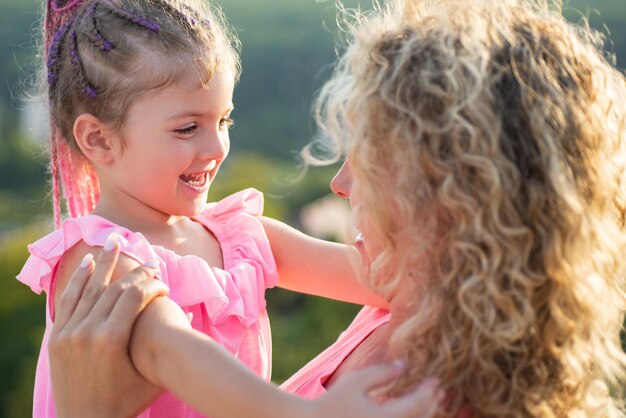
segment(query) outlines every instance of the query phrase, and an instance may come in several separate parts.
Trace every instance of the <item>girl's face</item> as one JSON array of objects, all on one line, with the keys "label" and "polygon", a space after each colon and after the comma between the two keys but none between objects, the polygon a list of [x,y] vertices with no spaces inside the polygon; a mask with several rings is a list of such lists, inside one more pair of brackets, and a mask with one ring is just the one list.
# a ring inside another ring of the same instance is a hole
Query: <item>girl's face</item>
[{"label": "girl's face", "polygon": [[206,203],[209,187],[229,150],[229,129],[232,123],[230,116],[233,109],[232,100],[235,76],[229,71],[217,71],[206,87],[194,77],[188,77],[177,84],[170,86],[139,100],[130,107],[119,136],[123,138],[124,147],[103,177],[100,172],[103,195],[112,193],[117,207],[122,210],[126,207],[140,207],[144,216],[193,216],[202,211]]}]

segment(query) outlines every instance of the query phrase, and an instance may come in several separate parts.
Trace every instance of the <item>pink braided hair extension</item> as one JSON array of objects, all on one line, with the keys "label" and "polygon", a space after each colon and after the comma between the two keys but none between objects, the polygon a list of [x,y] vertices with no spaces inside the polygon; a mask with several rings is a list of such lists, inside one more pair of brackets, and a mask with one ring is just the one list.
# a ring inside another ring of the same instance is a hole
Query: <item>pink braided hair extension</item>
[{"label": "pink braided hair extension", "polygon": [[[54,131],[51,135],[51,157],[50,166],[52,177],[53,207],[54,215],[55,229],[59,229],[61,222],[60,193],[59,188],[60,190],[58,167],[58,157],[57,159],[58,151],[58,135]],[[55,128],[51,126],[51,130]]]},{"label": "pink braided hair extension", "polygon": [[[92,166],[75,150],[68,146],[66,139],[62,137],[54,122],[50,120],[51,126],[51,158],[50,163],[51,167],[54,216],[55,227],[59,229],[61,222],[61,190],[68,212],[71,217],[83,216],[93,211],[98,200],[100,191],[96,173]],[[64,4],[57,0],[47,0],[46,11],[44,51],[49,51],[50,42],[59,29],[73,16],[73,12],[86,0],[71,0]]]}]

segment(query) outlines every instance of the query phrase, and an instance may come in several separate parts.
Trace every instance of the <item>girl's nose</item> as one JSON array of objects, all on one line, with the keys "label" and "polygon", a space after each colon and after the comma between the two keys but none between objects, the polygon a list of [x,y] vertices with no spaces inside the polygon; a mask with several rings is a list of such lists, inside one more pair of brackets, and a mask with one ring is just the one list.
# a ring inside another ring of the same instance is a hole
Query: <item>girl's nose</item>
[{"label": "girl's nose", "polygon": [[342,164],[342,165],[337,173],[331,181],[330,187],[334,194],[341,198],[348,199],[350,195],[352,184],[352,176],[351,169],[347,160]]},{"label": "girl's nose", "polygon": [[219,132],[212,132],[206,137],[202,143],[202,148],[198,157],[202,160],[223,160],[227,156],[229,149],[229,139],[228,135],[218,131]]}]

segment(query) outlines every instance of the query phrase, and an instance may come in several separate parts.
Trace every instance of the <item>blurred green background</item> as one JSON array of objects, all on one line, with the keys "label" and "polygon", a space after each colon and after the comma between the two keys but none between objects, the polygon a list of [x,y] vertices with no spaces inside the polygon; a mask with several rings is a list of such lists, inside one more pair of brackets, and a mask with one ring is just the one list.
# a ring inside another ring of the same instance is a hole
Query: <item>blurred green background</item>
[{"label": "blurred green background", "polygon": [[[303,206],[328,194],[328,184],[336,167],[310,170],[302,181],[295,181],[300,174],[295,154],[314,135],[315,127],[310,115],[311,100],[316,90],[328,76],[334,59],[335,15],[334,1],[306,0],[220,0],[220,4],[242,41],[243,75],[235,93],[235,127],[231,134],[232,153],[211,190],[211,199],[215,200],[240,189],[252,186],[266,192],[266,213],[300,227],[300,211]],[[36,47],[42,0],[0,0],[0,174],[0,417],[27,417],[31,415],[32,389],[36,359],[44,324],[44,297],[35,295],[14,279],[27,257],[26,245],[51,230],[50,198],[46,172],[45,145],[38,139],[48,123],[33,108],[30,89],[37,68]],[[268,296],[274,339],[274,381],[279,383],[328,345],[350,321],[359,307],[272,289]],[[623,70],[626,66],[626,2],[622,0],[578,0],[570,2],[568,14],[573,20],[582,14],[590,17],[593,26],[610,35],[609,52],[617,55],[617,65]]]}]

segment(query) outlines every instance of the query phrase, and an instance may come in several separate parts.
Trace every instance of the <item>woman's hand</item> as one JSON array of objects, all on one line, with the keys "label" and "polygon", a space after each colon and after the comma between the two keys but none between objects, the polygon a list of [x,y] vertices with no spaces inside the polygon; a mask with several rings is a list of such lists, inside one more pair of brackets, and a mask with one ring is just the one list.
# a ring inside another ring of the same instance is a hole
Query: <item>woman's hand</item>
[{"label": "woman's hand", "polygon": [[92,255],[87,255],[75,273],[62,295],[48,344],[53,392],[58,418],[106,417],[111,418],[135,416],[144,409],[161,393],[162,389],[149,383],[137,372],[128,355],[128,348],[134,322],[145,307],[156,297],[166,295],[169,289],[161,282],[154,279],[154,271],[146,266],[138,267],[109,286],[109,282],[119,254],[119,244],[111,250],[101,252],[95,265]]},{"label": "woman's hand", "polygon": [[412,392],[401,397],[381,403],[375,402],[372,398],[372,393],[388,385],[402,373],[402,367],[391,365],[378,365],[348,374],[341,378],[327,393],[317,400],[317,411],[312,415],[319,417],[346,417],[373,418],[377,417],[394,418],[430,418],[435,416],[444,396],[444,392],[438,388],[438,381],[434,379],[426,379]]}]

